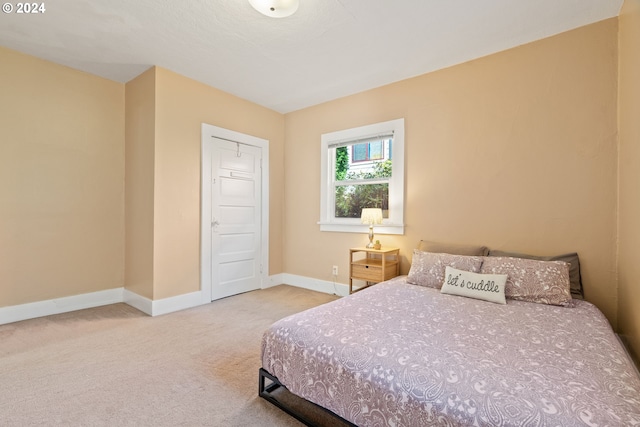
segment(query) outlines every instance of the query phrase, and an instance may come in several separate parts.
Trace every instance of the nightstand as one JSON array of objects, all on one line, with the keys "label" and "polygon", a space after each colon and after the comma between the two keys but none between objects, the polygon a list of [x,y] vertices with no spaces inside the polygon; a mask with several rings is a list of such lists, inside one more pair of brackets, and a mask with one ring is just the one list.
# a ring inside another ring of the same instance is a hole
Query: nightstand
[{"label": "nightstand", "polygon": [[[383,248],[378,250],[362,247],[350,249],[349,294],[365,288],[373,284],[388,280],[399,275],[399,248]],[[354,280],[366,281],[365,285],[354,290],[353,285]]]}]

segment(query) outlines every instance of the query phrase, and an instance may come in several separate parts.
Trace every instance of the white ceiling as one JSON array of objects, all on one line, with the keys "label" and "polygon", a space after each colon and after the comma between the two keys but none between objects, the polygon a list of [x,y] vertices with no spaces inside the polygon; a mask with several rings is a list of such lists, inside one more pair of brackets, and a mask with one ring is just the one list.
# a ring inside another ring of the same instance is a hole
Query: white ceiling
[{"label": "white ceiling", "polygon": [[297,13],[290,17],[277,19],[265,17],[253,9],[246,0],[44,0],[46,11],[40,14],[1,13],[0,18],[0,45],[119,82],[127,82],[154,64],[277,111],[285,113],[463,62],[618,15],[622,0],[301,0]]}]

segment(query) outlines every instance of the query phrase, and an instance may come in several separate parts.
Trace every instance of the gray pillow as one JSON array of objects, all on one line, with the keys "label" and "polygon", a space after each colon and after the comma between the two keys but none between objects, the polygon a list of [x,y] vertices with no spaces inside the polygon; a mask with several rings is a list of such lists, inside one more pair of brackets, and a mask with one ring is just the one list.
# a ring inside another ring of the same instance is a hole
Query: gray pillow
[{"label": "gray pillow", "polygon": [[456,244],[435,242],[423,240],[420,240],[416,249],[423,252],[444,253],[457,255],[476,256],[487,256],[489,253],[489,249],[485,246],[474,245]]},{"label": "gray pillow", "polygon": [[579,258],[577,253],[571,253],[554,256],[538,256],[518,253],[495,250],[491,250],[488,256],[497,257],[511,257],[547,261],[563,261],[570,264],[569,273],[571,297],[578,299],[584,299],[583,290],[581,279]]}]

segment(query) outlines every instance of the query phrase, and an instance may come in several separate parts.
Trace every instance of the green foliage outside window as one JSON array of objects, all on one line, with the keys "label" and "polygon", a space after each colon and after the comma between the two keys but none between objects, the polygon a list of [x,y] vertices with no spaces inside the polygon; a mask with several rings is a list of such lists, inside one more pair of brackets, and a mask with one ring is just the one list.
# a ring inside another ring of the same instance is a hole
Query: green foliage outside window
[{"label": "green foliage outside window", "polygon": [[[388,183],[344,185],[336,186],[335,216],[339,218],[360,218],[362,208],[382,208],[384,217],[388,217],[389,192]],[[348,147],[340,147],[336,149],[336,181],[390,178],[392,174],[392,161],[388,160],[375,163],[370,171],[349,171],[348,153],[347,152]]]},{"label": "green foliage outside window", "polygon": [[347,149],[347,147],[340,147],[336,149],[336,176],[335,181],[341,181],[346,178],[349,167],[349,159]]}]

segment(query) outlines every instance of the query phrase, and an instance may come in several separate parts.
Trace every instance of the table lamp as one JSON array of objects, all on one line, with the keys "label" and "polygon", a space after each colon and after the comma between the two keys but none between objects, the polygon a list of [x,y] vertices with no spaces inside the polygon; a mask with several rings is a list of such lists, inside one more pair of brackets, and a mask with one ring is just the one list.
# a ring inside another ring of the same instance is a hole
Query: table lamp
[{"label": "table lamp", "polygon": [[383,219],[382,209],[378,208],[363,208],[361,214],[361,223],[365,224],[369,224],[369,242],[365,248],[374,248],[373,237],[374,239],[373,228],[373,224],[381,224]]}]

